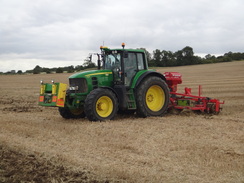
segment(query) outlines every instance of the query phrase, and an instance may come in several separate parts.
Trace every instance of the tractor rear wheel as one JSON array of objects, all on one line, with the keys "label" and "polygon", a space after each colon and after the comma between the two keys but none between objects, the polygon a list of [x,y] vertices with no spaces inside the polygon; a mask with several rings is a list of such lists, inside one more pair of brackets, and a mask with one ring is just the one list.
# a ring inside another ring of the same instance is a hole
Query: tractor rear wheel
[{"label": "tractor rear wheel", "polygon": [[58,109],[61,116],[66,119],[70,119],[74,118],[75,119],[80,118],[84,118],[85,116],[84,110],[82,109],[72,109],[72,110],[66,107],[59,107]]},{"label": "tractor rear wheel", "polygon": [[142,82],[136,90],[137,111],[136,111],[138,116],[142,117],[155,116],[160,116],[164,114],[167,111],[169,103],[170,96],[168,87],[164,80],[158,77],[154,76],[150,77],[149,77],[142,81]]},{"label": "tractor rear wheel", "polygon": [[112,120],[115,116],[117,114],[118,108],[118,101],[116,96],[111,90],[102,88],[98,88],[90,92],[85,101],[85,113],[87,117],[90,121],[97,121]]}]

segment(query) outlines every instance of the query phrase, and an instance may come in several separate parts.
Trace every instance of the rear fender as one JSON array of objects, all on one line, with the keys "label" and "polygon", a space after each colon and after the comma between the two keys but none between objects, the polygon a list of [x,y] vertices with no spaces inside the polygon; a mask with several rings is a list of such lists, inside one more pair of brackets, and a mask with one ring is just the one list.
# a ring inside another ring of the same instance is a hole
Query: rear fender
[{"label": "rear fender", "polygon": [[159,73],[155,71],[147,71],[142,73],[138,72],[138,73],[134,78],[131,88],[135,88],[140,85],[140,83],[145,79],[143,78],[154,76],[156,76],[164,80],[165,82],[166,80],[166,79],[163,74]]}]

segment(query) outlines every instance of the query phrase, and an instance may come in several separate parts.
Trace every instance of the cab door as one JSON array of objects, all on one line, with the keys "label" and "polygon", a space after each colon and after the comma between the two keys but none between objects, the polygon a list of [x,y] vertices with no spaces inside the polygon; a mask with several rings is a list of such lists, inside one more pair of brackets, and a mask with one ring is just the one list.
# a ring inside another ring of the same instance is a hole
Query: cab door
[{"label": "cab door", "polygon": [[143,57],[143,53],[139,53],[129,52],[127,58],[124,58],[124,68],[125,86],[130,86],[134,77],[138,71],[146,69],[145,68]]},{"label": "cab door", "polygon": [[109,54],[105,56],[105,58],[104,69],[111,70],[112,70],[114,78],[114,83],[117,84],[121,84],[123,80],[122,77],[121,72],[122,74],[121,69],[122,69],[121,64],[121,54],[116,52],[115,54],[115,52],[110,54]]}]

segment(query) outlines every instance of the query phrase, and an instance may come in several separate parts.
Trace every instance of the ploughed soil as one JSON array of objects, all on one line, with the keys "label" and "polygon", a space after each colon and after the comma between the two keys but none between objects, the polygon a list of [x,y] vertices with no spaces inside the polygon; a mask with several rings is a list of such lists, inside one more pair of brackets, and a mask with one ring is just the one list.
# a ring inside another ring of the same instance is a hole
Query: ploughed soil
[{"label": "ploughed soil", "polygon": [[80,182],[89,183],[105,183],[110,181],[104,180],[95,180],[90,172],[77,170],[69,168],[61,164],[56,160],[52,159],[48,159],[34,154],[24,154],[11,149],[1,145],[0,148],[0,183],[10,183],[29,182],[46,183],[51,182],[55,182],[59,183],[59,182],[82,183]]},{"label": "ploughed soil", "polygon": [[209,182],[222,183],[244,183],[244,178],[244,61],[204,65],[162,68],[156,68],[160,72],[181,72],[183,82],[178,88],[178,93],[184,93],[184,87],[191,87],[194,95],[198,95],[198,84],[203,86],[202,96],[219,99],[225,103],[219,115],[199,114],[188,111],[168,113],[162,117],[139,118],[135,115],[117,115],[115,120],[103,122],[91,122],[85,118],[65,120],[59,114],[57,108],[44,107],[38,106],[38,99],[40,87],[38,82],[42,79],[47,82],[53,79],[57,82],[68,83],[69,74],[21,75],[0,75],[0,183],[27,182],[37,183],[42,182],[60,183],[65,182],[172,182],[192,182],[205,183]]}]

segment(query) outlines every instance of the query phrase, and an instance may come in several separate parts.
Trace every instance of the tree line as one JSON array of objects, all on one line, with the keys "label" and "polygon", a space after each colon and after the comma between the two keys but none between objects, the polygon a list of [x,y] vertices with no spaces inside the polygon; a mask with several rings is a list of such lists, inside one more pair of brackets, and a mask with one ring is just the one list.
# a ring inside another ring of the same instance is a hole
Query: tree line
[{"label": "tree line", "polygon": [[65,73],[63,72],[71,73],[87,69],[96,67],[96,64],[91,61],[90,57],[89,57],[84,60],[84,64],[82,65],[72,66],[74,65],[62,67],[56,67],[52,68],[42,67],[38,65],[36,65],[34,69],[30,70],[26,70],[25,72],[22,72],[22,70],[18,70],[17,72],[14,70],[9,71],[5,73],[1,72],[0,73],[1,74],[39,74],[44,73],[48,74],[55,73]]},{"label": "tree line", "polygon": [[147,56],[149,67],[162,67],[181,66],[188,65],[205,64],[214,63],[235,61],[242,60],[244,60],[244,53],[236,52],[238,53],[229,52],[224,54],[224,55],[215,57],[217,56],[209,54],[207,54],[204,58],[197,56],[194,55],[194,53],[193,48],[187,46],[180,50],[179,50],[175,52],[163,50],[162,51],[158,49],[154,50],[152,54],[151,54],[145,50]]},{"label": "tree line", "polygon": [[[193,47],[187,46],[182,49],[175,52],[157,49],[152,52],[154,53],[150,53],[144,48],[140,48],[145,50],[146,55],[148,62],[149,67],[163,67],[182,66],[187,65],[206,64],[213,63],[226,62],[244,60],[244,53],[236,52],[235,53],[231,52],[225,53],[224,55],[215,57],[217,56],[209,54],[207,54],[204,58],[194,55]],[[84,60],[84,64],[82,65],[72,66],[74,65],[64,67],[52,68],[40,67],[39,65],[35,66],[35,68],[31,70],[27,70],[25,73],[33,74],[48,73],[46,74],[53,73],[61,73],[66,72],[70,73],[96,67],[96,64],[91,61],[91,57],[89,57]],[[16,71],[15,70],[11,70],[11,71],[4,73],[0,72],[0,74],[22,74],[24,73],[20,70]]]},{"label": "tree line", "polygon": [[84,60],[84,64],[82,65],[72,66],[74,65],[63,67],[53,68],[49,68],[41,67],[38,65],[32,70],[27,70],[26,73],[31,73],[35,74],[46,73],[48,74],[53,73],[64,73],[62,72],[72,73],[76,71],[79,71],[87,69],[96,67],[96,65],[91,61],[91,57],[89,57]]}]

